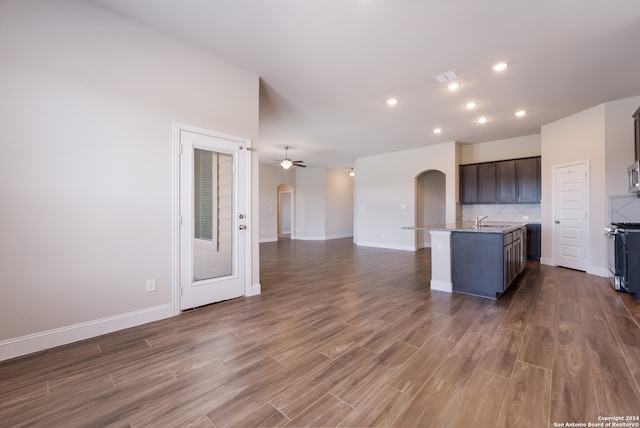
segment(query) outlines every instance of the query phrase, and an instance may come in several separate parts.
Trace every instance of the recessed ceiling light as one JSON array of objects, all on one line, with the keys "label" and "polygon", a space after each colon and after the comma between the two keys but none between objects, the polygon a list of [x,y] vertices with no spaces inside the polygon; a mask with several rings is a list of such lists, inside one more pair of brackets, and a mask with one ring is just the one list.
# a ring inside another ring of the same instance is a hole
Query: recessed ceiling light
[{"label": "recessed ceiling light", "polygon": [[447,89],[451,90],[449,91],[454,91],[458,89],[460,86],[461,85],[457,82],[452,82],[447,85]]},{"label": "recessed ceiling light", "polygon": [[487,122],[488,120],[488,118],[484,116],[483,116],[479,118],[478,119],[478,123],[483,124]]},{"label": "recessed ceiling light", "polygon": [[440,128],[434,128],[433,132],[436,134],[438,134],[442,133],[442,129]]},{"label": "recessed ceiling light", "polygon": [[507,63],[505,62],[498,62],[492,66],[492,69],[495,71],[504,71],[507,67]]},{"label": "recessed ceiling light", "polygon": [[467,102],[465,106],[466,106],[466,108],[471,110],[472,109],[476,108],[478,104],[476,102],[472,101],[471,102]]},{"label": "recessed ceiling light", "polygon": [[526,111],[524,110],[519,110],[515,112],[515,115],[518,117],[522,117],[526,115]]},{"label": "recessed ceiling light", "polygon": [[390,106],[395,106],[397,103],[397,99],[395,98],[390,98],[387,100],[387,104]]}]

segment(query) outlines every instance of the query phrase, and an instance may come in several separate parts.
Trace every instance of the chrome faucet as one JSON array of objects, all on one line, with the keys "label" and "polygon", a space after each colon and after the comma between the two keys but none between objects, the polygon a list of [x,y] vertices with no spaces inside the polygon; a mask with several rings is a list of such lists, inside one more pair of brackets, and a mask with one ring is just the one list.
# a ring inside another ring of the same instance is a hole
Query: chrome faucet
[{"label": "chrome faucet", "polygon": [[484,217],[477,216],[475,219],[475,227],[481,227],[481,221],[485,219],[489,217],[487,216],[482,216]]}]

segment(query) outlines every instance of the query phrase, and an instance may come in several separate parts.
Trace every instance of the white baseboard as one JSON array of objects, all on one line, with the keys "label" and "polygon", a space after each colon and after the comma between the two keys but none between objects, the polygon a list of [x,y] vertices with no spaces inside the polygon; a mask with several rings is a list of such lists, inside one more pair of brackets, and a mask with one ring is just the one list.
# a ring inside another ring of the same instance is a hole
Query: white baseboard
[{"label": "white baseboard", "polygon": [[355,244],[359,246],[369,247],[398,250],[409,251],[415,252],[416,250],[415,246],[408,246],[400,245],[386,244],[367,242],[360,241]]},{"label": "white baseboard", "polygon": [[608,268],[597,267],[595,266],[589,266],[586,273],[602,277],[608,277],[612,276],[611,273]]},{"label": "white baseboard", "polygon": [[327,240],[339,239],[348,238],[352,238],[354,234],[350,233],[348,234],[329,235],[328,235],[324,238]]},{"label": "white baseboard", "polygon": [[292,239],[299,240],[329,240],[347,238],[354,236],[351,234],[340,234],[338,235],[332,235],[316,236],[312,236],[296,235],[294,238],[292,235]]},{"label": "white baseboard", "polygon": [[[586,272],[586,273],[602,277],[610,277],[611,274],[608,268],[604,268],[595,266],[588,266]],[[552,259],[548,258],[540,258],[540,264],[552,266],[556,266]]]},{"label": "white baseboard", "polygon": [[259,283],[255,284],[252,284],[251,287],[251,296],[253,296],[261,294],[261,284]]},{"label": "white baseboard", "polygon": [[270,238],[263,238],[259,240],[259,243],[273,242],[277,242],[278,240],[278,238],[276,237],[272,237]]},{"label": "white baseboard", "polygon": [[0,361],[5,360],[86,339],[159,320],[176,315],[173,302],[168,304],[154,307],[128,313],[59,328],[11,339],[0,341]]},{"label": "white baseboard", "polygon": [[443,291],[443,292],[452,293],[452,283],[450,282],[435,280],[432,279],[430,282],[430,287],[432,290]]},{"label": "white baseboard", "polygon": [[542,258],[541,256],[540,260],[540,264],[552,266],[555,266],[555,264],[553,260],[549,258]]}]

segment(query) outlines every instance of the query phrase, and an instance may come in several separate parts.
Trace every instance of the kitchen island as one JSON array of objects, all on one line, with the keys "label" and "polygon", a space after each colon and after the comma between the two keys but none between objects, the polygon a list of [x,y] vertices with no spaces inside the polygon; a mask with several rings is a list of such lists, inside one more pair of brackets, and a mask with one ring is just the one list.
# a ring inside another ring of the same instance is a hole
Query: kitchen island
[{"label": "kitchen island", "polygon": [[512,223],[507,224],[488,223],[476,225],[472,222],[458,222],[454,224],[419,227],[406,227],[402,229],[419,230],[429,230],[431,237],[432,278],[430,283],[431,289],[449,292],[455,292],[495,299],[506,290],[526,266],[526,224]]}]

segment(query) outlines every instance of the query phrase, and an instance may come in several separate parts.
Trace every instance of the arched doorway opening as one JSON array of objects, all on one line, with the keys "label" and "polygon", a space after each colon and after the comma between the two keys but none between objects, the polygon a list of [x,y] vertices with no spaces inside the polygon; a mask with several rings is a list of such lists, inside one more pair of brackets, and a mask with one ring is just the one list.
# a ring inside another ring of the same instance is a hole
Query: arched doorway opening
[{"label": "arched doorway opening", "polygon": [[287,184],[281,184],[277,187],[278,197],[277,229],[278,239],[285,238],[292,238],[294,235],[294,200],[293,187]]},{"label": "arched doorway opening", "polygon": [[[429,170],[423,172],[416,177],[416,226],[421,227],[446,224],[446,177],[443,172],[436,170]],[[416,245],[418,249],[427,247],[431,247],[431,240],[429,232],[424,230],[418,230],[416,234]]]}]

